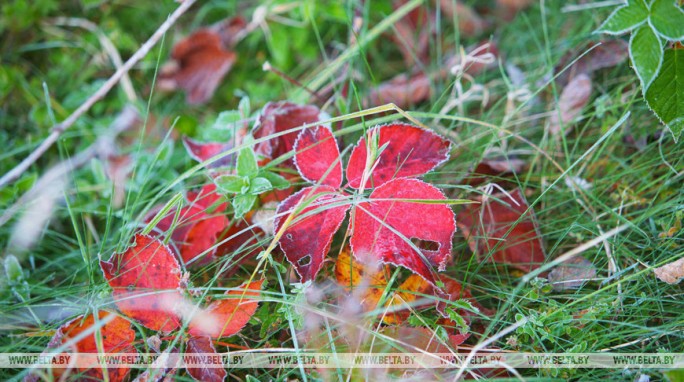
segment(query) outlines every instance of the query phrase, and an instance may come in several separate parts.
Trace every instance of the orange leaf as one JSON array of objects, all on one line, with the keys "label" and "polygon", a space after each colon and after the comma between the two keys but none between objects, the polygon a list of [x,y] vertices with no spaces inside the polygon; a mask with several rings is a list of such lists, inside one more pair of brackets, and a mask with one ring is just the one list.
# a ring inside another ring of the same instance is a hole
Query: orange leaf
[{"label": "orange leaf", "polygon": [[[108,354],[121,353],[138,353],[132,345],[135,339],[135,333],[131,328],[129,321],[114,314],[104,311],[99,311],[97,322],[94,315],[80,316],[61,326],[48,344],[47,349],[54,349],[70,343],[69,349],[74,353],[98,353],[102,351]],[[129,368],[108,368],[108,376],[110,381],[124,381],[130,371]],[[84,373],[83,379],[103,379],[103,373],[101,368],[95,368],[79,367],[78,371]],[[51,369],[54,377],[62,375],[67,369]],[[102,340],[102,348],[98,348],[96,336],[99,332]],[[38,380],[38,375],[32,374],[26,380]],[[88,331],[93,332],[76,341],[74,340]]]},{"label": "orange leaf", "polygon": [[237,333],[244,327],[255,312],[258,306],[258,302],[254,298],[258,298],[264,279],[243,284],[239,288],[231,290],[225,293],[226,296],[231,296],[232,298],[224,299],[213,302],[203,313],[199,313],[189,324],[189,328],[188,332],[193,336],[199,337],[204,336],[208,336],[212,338],[218,338],[231,336]]}]

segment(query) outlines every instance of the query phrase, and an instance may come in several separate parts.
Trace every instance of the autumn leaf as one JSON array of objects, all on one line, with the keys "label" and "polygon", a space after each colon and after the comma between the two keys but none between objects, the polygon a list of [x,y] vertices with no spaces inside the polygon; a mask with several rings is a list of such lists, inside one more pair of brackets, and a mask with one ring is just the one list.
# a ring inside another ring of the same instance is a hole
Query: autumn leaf
[{"label": "autumn leaf", "polygon": [[377,147],[385,146],[376,161],[364,188],[377,187],[394,178],[420,176],[430,171],[448,159],[451,148],[451,143],[434,132],[410,125],[398,123],[372,128],[366,136],[362,137],[353,150],[348,163],[346,174],[350,187],[359,188],[366,169],[367,153],[367,137],[377,134],[378,140]]},{"label": "autumn leaf", "polygon": [[208,28],[198,30],[176,44],[173,49],[171,55],[172,61],[162,67],[159,80],[159,87],[164,90],[183,89],[186,93],[186,103],[191,104],[203,104],[211,98],[223,78],[231,69],[237,57],[235,53],[226,49],[220,34]]},{"label": "autumn leaf", "polygon": [[343,174],[339,149],[333,136],[332,131],[328,128],[323,126],[319,126],[315,128],[303,130],[299,135],[294,147],[295,155],[294,159],[298,171],[306,181],[316,184],[322,184],[335,188],[339,188],[342,184],[342,178]]},{"label": "autumn leaf", "polygon": [[288,198],[279,205],[276,212],[275,229],[277,233],[281,230],[289,215],[301,209],[297,215],[288,226],[284,234],[279,241],[279,245],[288,260],[296,270],[302,281],[313,280],[322,267],[324,259],[330,248],[333,237],[341,225],[350,206],[335,189],[329,186],[311,186],[303,189]]},{"label": "autumn leaf", "polygon": [[554,290],[560,291],[576,289],[595,278],[597,273],[596,268],[591,262],[582,256],[576,256],[560,264],[551,271],[548,275],[548,282],[552,285]]},{"label": "autumn leaf", "polygon": [[658,279],[669,284],[678,284],[684,277],[684,258],[683,258],[654,269],[655,274]]},{"label": "autumn leaf", "polygon": [[229,290],[224,294],[230,298],[218,300],[210,304],[209,307],[199,314],[203,316],[193,318],[188,325],[188,330],[189,334],[195,337],[200,337],[207,336],[214,339],[218,338],[227,337],[237,334],[247,323],[257,310],[258,302],[254,299],[259,297],[264,280],[260,280],[246,283],[237,288]]},{"label": "autumn leaf", "polygon": [[562,91],[558,101],[557,110],[553,110],[549,119],[549,128],[551,133],[555,135],[561,132],[563,127],[565,133],[570,131],[570,124],[581,115],[582,110],[587,104],[590,98],[592,90],[592,82],[589,76],[585,74],[580,74],[569,82]]},{"label": "autumn leaf", "polygon": [[[207,382],[220,382],[224,381],[227,374],[226,370],[224,368],[214,367],[186,367],[188,374],[198,381]],[[219,359],[222,357],[217,353],[211,340],[209,337],[190,337],[187,342],[186,349],[186,353],[197,354],[210,357],[215,356]]]},{"label": "autumn leaf", "polygon": [[[443,194],[436,188],[419,180],[404,177],[417,177],[431,170],[449,157],[450,142],[436,134],[410,125],[396,123],[371,129],[353,150],[346,172],[350,187],[359,188],[363,179],[369,179],[364,183],[377,188],[371,193],[369,201],[360,203],[352,208],[351,245],[355,256],[365,262],[381,262],[404,266],[434,284],[433,266],[443,269],[450,256],[451,238],[455,230],[454,216]],[[286,229],[279,241],[280,247],[303,281],[314,279],[321,268],[335,233],[341,225],[350,206],[345,201],[348,197],[345,192],[329,185],[307,187],[277,206],[276,232]],[[313,180],[320,179],[322,169],[336,169],[340,160],[337,146],[332,144],[330,132],[319,129],[313,133],[307,133],[300,136],[310,147],[314,137],[330,140],[331,144],[322,144],[317,155],[297,157],[297,166],[310,174]],[[368,163],[366,139],[377,138],[378,153],[370,174],[366,175]],[[335,175],[331,184],[339,184]],[[418,245],[412,244],[411,240],[417,241]]]},{"label": "autumn leaf", "polygon": [[[224,143],[218,142],[200,142],[184,136],[183,143],[190,157],[200,163],[208,160],[220,154],[231,150],[234,146],[234,142],[228,142]],[[227,155],[207,166],[208,168],[227,167],[235,167],[236,155],[232,154],[231,155]]]},{"label": "autumn leaf", "polygon": [[469,243],[471,250],[481,259],[498,263],[506,263],[526,272],[536,269],[544,262],[546,257],[534,214],[527,210],[529,206],[521,191],[517,189],[507,194],[497,194],[487,198],[480,204],[468,204],[457,216],[458,226],[463,232]]},{"label": "autumn leaf", "polygon": [[174,310],[175,306],[182,298],[178,289],[180,285],[181,269],[178,262],[169,248],[160,241],[149,236],[137,234],[132,245],[125,252],[113,254],[109,261],[100,260],[100,266],[106,279],[113,290],[113,296],[118,307],[124,314],[152,330],[167,332],[177,329],[180,325],[179,318]]},{"label": "autumn leaf", "polygon": [[[413,271],[434,285],[436,281],[432,266],[441,271],[445,269],[447,262],[451,259],[452,237],[456,229],[454,215],[448,204],[438,204],[433,202],[446,199],[443,193],[435,187],[416,179],[399,178],[390,181],[376,188],[370,195],[369,202],[361,203],[356,207],[353,223],[353,232],[350,243],[354,255],[363,262],[377,261],[403,266]],[[420,200],[429,200],[430,202],[421,203]]]},{"label": "autumn leaf", "polygon": [[[115,314],[104,311],[99,311],[96,318],[94,314],[77,317],[59,328],[49,343],[46,350],[54,349],[66,345],[72,353],[106,353],[110,355],[118,353],[138,353],[132,345],[135,339],[135,333],[132,329],[129,321]],[[109,380],[114,382],[125,381],[131,369],[126,367],[119,368],[108,368],[107,372]],[[83,378],[103,380],[103,373],[101,368],[95,368],[79,367],[78,371],[84,373]],[[60,377],[67,369],[56,368],[51,370],[54,377]],[[37,374],[31,374],[26,380],[30,381],[39,380]],[[102,341],[102,347],[97,346],[99,336]]]},{"label": "autumn leaf", "polygon": [[[310,105],[299,105],[288,102],[272,102],[265,105],[255,127],[252,132],[255,139],[268,138],[268,140],[259,143],[255,145],[255,152],[264,157],[270,159],[274,159],[291,152],[293,148],[300,131],[286,132],[289,130],[308,124],[316,123],[323,119],[321,112],[316,106]],[[293,166],[291,158],[286,164]]]}]

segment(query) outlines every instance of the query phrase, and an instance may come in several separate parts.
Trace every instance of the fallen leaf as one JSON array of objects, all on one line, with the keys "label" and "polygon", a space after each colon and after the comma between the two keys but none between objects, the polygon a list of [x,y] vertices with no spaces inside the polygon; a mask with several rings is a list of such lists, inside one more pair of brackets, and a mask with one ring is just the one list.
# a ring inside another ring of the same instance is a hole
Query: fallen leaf
[{"label": "fallen leaf", "polygon": [[[438,204],[433,201],[447,200],[443,193],[435,187],[417,179],[399,178],[385,183],[374,189],[367,202],[359,203],[355,209],[353,224],[354,231],[350,240],[350,244],[355,257],[364,263],[378,261],[402,266],[413,271],[434,285],[436,281],[433,266],[442,272],[451,258],[452,237],[456,229],[455,219],[451,207],[446,204]],[[431,201],[421,203],[421,199]]]},{"label": "fallen leaf", "polygon": [[158,86],[165,90],[183,89],[186,93],[186,101],[190,104],[202,104],[210,99],[223,78],[230,70],[236,59],[236,54],[225,49],[221,36],[216,32],[209,29],[200,29],[176,44],[171,54],[172,62],[164,66],[161,71]]},{"label": "fallen leaf", "polygon": [[[186,353],[196,354],[200,354],[204,357],[215,357],[221,360],[221,356],[217,353],[211,340],[209,337],[190,337],[187,342]],[[186,367],[188,374],[198,381],[207,382],[223,382],[227,374],[226,370],[224,368],[212,367],[200,367],[194,368],[190,367]]]},{"label": "fallen leaf", "polygon": [[[135,333],[132,329],[129,321],[112,313],[99,310],[96,321],[95,315],[80,316],[61,326],[48,344],[46,354],[55,355],[48,351],[70,343],[68,350],[74,353],[99,353],[103,351],[109,355],[120,353],[138,353],[132,345],[135,339]],[[130,368],[122,367],[120,368],[108,368],[107,373],[110,381],[124,381],[130,372]],[[79,372],[84,373],[82,378],[103,380],[103,373],[101,368],[78,367]],[[56,368],[51,370],[54,377],[60,377],[67,369]],[[25,379],[31,381],[40,380],[36,374],[31,374]],[[102,340],[102,348],[98,347],[97,342],[98,334]],[[76,355],[72,361],[76,364],[78,356]],[[92,330],[90,334],[85,333]]]},{"label": "fallen leaf", "polygon": [[596,267],[588,260],[581,256],[576,256],[556,266],[548,275],[548,280],[552,285],[553,289],[557,291],[562,291],[570,289],[575,289],[579,288],[588,281],[589,281],[597,277]]},{"label": "fallen leaf", "polygon": [[[230,298],[218,300],[214,302],[202,313],[197,314],[207,314],[210,317],[194,317],[188,325],[188,333],[193,336],[198,337],[208,336],[213,339],[231,336],[238,333],[247,323],[257,310],[258,302],[254,299],[259,297],[264,280],[260,280],[242,284],[239,288],[229,290],[224,294]],[[207,325],[206,322],[214,322],[214,325]]]},{"label": "fallen leaf", "polygon": [[[224,153],[234,148],[234,142],[223,143],[215,142],[209,142],[205,143],[199,142],[184,136],[183,141],[184,145],[190,157],[198,162],[204,162],[222,153]],[[207,166],[208,168],[227,167],[235,167],[237,154],[223,155],[223,157]]]},{"label": "fallen leaf", "polygon": [[592,75],[595,71],[616,66],[624,62],[629,56],[628,45],[625,41],[618,39],[600,42],[597,47],[595,42],[584,46],[580,52],[576,51],[572,51],[563,56],[556,67],[555,72],[563,72],[559,74],[557,81],[561,86],[565,86],[571,79],[581,74]]},{"label": "fallen leaf", "polygon": [[410,125],[398,123],[372,128],[355,146],[349,159],[346,174],[350,187],[359,188],[366,169],[367,153],[367,143],[366,136],[378,136],[378,147],[386,146],[374,163],[373,171],[367,178],[364,188],[377,187],[395,178],[420,176],[430,171],[448,159],[451,148],[450,141],[431,131]]},{"label": "fallen leaf", "polygon": [[471,173],[463,181],[464,184],[475,186],[494,180],[501,186],[503,186],[501,178],[510,176],[521,173],[525,169],[526,165],[525,161],[515,158],[498,158],[496,159],[486,159],[479,163]]},{"label": "fallen leaf", "polygon": [[116,209],[120,208],[125,201],[125,186],[132,168],[132,162],[129,155],[110,155],[106,161],[105,171],[108,177],[112,182],[113,187],[112,204]]},{"label": "fallen leaf", "polygon": [[678,284],[684,277],[684,258],[672,262],[664,265],[653,270],[657,278],[669,284]]},{"label": "fallen leaf", "polygon": [[113,297],[118,308],[126,315],[152,330],[167,332],[177,329],[180,325],[180,321],[174,310],[175,305],[182,297],[179,292],[181,271],[180,265],[169,248],[160,241],[149,236],[137,234],[132,245],[125,252],[113,254],[109,261],[100,260],[100,266],[106,279],[113,290]]},{"label": "fallen leaf", "polygon": [[288,198],[279,205],[276,214],[275,227],[276,233],[280,231],[289,215],[301,208],[298,214],[290,223],[279,241],[279,245],[288,260],[294,267],[302,281],[313,280],[322,267],[324,259],[330,248],[334,234],[340,227],[346,215],[346,211],[350,208],[350,204],[343,201],[335,189],[329,186],[312,186],[303,189]]},{"label": "fallen leaf", "polygon": [[[421,309],[437,305],[435,300],[429,298],[436,294],[435,288],[423,278],[415,274],[408,277],[393,291],[388,293],[384,309],[378,308],[381,297],[386,291],[388,283],[388,277],[393,270],[387,265],[379,268],[362,264],[351,256],[349,250],[345,249],[338,256],[335,267],[335,276],[338,284],[351,294],[353,298],[357,298],[365,313],[377,310],[382,316],[385,324],[401,324],[410,316],[409,305],[414,309]],[[492,311],[482,306],[473,298],[472,294],[457,281],[441,273],[439,277],[444,286],[445,294],[437,296],[447,298],[451,301],[466,300],[485,314],[491,314]],[[471,316],[473,312],[462,311],[462,316]],[[419,299],[425,299],[424,303],[416,304]]]},{"label": "fallen leaf", "polygon": [[558,105],[558,110],[552,110],[549,120],[549,127],[550,131],[553,135],[560,133],[563,126],[565,133],[570,132],[570,124],[581,115],[581,111],[587,104],[590,98],[592,90],[592,82],[589,76],[585,74],[580,74],[572,79],[563,90],[559,98]]},{"label": "fallen leaf", "polygon": [[[255,127],[252,132],[255,139],[268,138],[268,140],[256,144],[254,149],[257,154],[269,159],[275,159],[292,151],[296,140],[300,132],[299,130],[290,132],[286,131],[308,124],[312,124],[322,120],[321,112],[316,106],[310,105],[299,105],[288,102],[272,102],[265,105]],[[292,159],[288,159],[287,164],[292,167],[294,167]],[[277,134],[283,135],[273,136]]]},{"label": "fallen leaf", "polygon": [[420,103],[430,98],[432,91],[432,86],[430,78],[423,73],[419,73],[411,76],[401,74],[371,90],[369,94],[369,106],[374,106],[392,103],[403,109]]},{"label": "fallen leaf", "polygon": [[[496,194],[486,198],[479,204],[468,204],[457,216],[458,226],[467,240],[471,249],[480,259],[497,263],[509,264],[525,272],[529,272],[539,267],[545,260],[546,256],[533,212],[527,210],[529,206],[520,189],[516,189],[508,194]],[[493,198],[504,201],[499,202]]]},{"label": "fallen leaf", "polygon": [[330,129],[323,126],[319,126],[312,129],[303,130],[299,135],[294,146],[295,155],[294,160],[298,171],[306,181],[315,184],[320,184],[329,186],[335,188],[339,188],[342,184],[342,178],[343,174],[339,149]]}]

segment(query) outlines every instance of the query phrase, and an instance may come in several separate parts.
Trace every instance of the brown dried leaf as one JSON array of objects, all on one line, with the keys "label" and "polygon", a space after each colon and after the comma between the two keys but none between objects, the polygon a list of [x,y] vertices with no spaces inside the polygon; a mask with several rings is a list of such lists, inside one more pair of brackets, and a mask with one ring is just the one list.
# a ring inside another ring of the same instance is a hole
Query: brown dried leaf
[{"label": "brown dried leaf", "polygon": [[186,93],[186,101],[190,104],[201,104],[210,99],[221,81],[231,68],[236,58],[236,54],[224,48],[221,35],[209,29],[200,29],[178,43],[174,46],[171,56],[173,61],[162,68],[159,80],[159,87],[164,90],[170,90],[183,89]]},{"label": "brown dried leaf", "polygon": [[580,115],[582,110],[587,104],[590,98],[592,90],[592,82],[590,78],[587,74],[580,74],[572,79],[563,90],[558,101],[558,111],[553,111],[549,119],[550,126],[549,126],[551,134],[557,134],[561,132],[563,125],[567,134],[570,130],[567,125],[574,121]]},{"label": "brown dried leaf", "polygon": [[669,284],[678,284],[684,277],[684,258],[675,261],[654,269],[654,272],[657,278]]},{"label": "brown dried leaf", "polygon": [[548,275],[548,280],[552,285],[554,290],[558,291],[562,291],[570,289],[575,289],[580,287],[586,282],[596,277],[596,267],[588,260],[581,256],[575,256],[554,268]]},{"label": "brown dried leaf", "polygon": [[[627,43],[618,39],[614,39],[610,41],[604,42],[592,49],[596,43],[586,46],[579,52],[576,51],[570,52],[561,58],[560,62],[556,67],[555,71],[559,72],[565,69],[565,71],[559,75],[557,82],[561,85],[567,84],[569,80],[581,74],[591,75],[595,71],[616,66],[625,61],[629,56]],[[578,59],[574,64],[571,61]],[[591,50],[584,54],[589,48]],[[570,67],[566,69],[567,65],[571,65]],[[578,55],[582,57],[577,59]]]}]

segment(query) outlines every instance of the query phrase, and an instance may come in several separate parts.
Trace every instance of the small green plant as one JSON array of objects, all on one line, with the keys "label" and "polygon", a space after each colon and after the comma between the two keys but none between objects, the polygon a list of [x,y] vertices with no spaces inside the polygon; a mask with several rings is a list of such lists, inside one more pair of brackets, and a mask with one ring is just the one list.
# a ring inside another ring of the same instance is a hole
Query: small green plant
[{"label": "small green plant", "polygon": [[684,128],[684,49],[680,43],[684,38],[684,11],[679,5],[679,0],[628,0],[625,4],[617,8],[608,18],[598,30],[598,32],[616,35],[631,33],[629,48],[632,65],[641,82],[644,97],[649,107],[668,128],[676,141]]},{"label": "small green plant", "polygon": [[237,159],[236,170],[237,174],[223,175],[216,178],[215,182],[219,190],[230,195],[234,194],[235,196],[232,201],[235,217],[239,218],[243,216],[252,209],[257,199],[257,195],[276,189],[285,189],[290,187],[290,183],[283,177],[267,170],[259,168],[257,157],[252,147],[249,146],[242,149],[239,154]]}]

